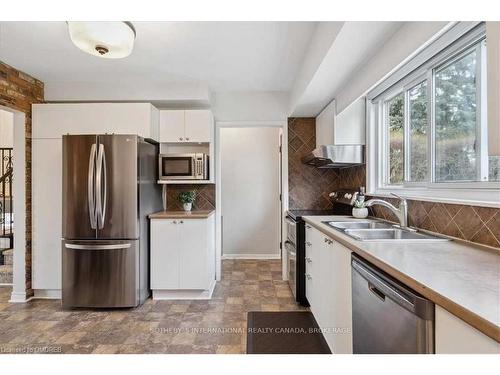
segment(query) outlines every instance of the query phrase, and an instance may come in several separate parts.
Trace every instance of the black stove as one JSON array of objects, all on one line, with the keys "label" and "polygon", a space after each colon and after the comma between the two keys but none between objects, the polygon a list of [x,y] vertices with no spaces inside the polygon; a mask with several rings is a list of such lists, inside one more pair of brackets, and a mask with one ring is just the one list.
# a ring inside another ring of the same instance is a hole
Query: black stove
[{"label": "black stove", "polygon": [[348,215],[352,215],[352,203],[356,196],[356,193],[351,191],[343,191],[330,194],[332,201],[332,208],[325,210],[288,210],[286,223],[287,227],[287,239],[284,246],[288,256],[288,277],[290,286],[297,302],[305,306],[309,306],[305,293],[305,286],[306,282],[305,271],[305,223],[302,219],[303,216],[319,216]]},{"label": "black stove", "polygon": [[287,216],[294,220],[294,221],[301,220],[302,216],[321,216],[338,215],[337,211],[333,209],[328,209],[330,210],[291,210],[287,211]]}]

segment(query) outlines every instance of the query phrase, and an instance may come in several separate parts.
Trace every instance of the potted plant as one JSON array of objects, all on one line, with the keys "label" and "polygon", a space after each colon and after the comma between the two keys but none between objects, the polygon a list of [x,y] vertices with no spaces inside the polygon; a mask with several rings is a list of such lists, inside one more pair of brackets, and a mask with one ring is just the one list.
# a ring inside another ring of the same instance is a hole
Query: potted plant
[{"label": "potted plant", "polygon": [[365,208],[365,204],[364,201],[355,200],[353,210],[352,208],[352,213],[353,217],[361,219],[366,218],[368,215],[368,210],[366,206]]},{"label": "potted plant", "polygon": [[184,191],[180,193],[178,197],[179,201],[183,204],[183,209],[188,212],[192,210],[192,205],[196,198],[196,192],[194,191]]}]

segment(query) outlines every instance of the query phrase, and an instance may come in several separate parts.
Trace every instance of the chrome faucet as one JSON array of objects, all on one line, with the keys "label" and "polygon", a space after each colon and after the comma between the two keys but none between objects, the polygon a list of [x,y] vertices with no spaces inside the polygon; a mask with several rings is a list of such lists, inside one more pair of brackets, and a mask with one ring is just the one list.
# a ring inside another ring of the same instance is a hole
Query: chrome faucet
[{"label": "chrome faucet", "polygon": [[393,193],[390,193],[399,199],[399,207],[396,207],[390,203],[384,200],[380,199],[371,199],[365,202],[365,207],[370,207],[374,205],[380,205],[385,207],[391,210],[398,218],[400,223],[400,227],[407,229],[408,227],[408,205],[406,200],[400,196]]}]

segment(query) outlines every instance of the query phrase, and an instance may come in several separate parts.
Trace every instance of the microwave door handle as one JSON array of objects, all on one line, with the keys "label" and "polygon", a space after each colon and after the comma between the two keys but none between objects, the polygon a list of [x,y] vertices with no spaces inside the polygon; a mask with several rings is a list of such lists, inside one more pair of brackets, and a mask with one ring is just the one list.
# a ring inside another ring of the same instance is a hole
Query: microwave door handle
[{"label": "microwave door handle", "polygon": [[95,198],[96,200],[95,188],[96,190],[95,181],[95,176],[96,154],[96,144],[94,143],[91,147],[89,159],[88,178],[87,194],[90,224],[92,229],[96,229],[96,203]]}]

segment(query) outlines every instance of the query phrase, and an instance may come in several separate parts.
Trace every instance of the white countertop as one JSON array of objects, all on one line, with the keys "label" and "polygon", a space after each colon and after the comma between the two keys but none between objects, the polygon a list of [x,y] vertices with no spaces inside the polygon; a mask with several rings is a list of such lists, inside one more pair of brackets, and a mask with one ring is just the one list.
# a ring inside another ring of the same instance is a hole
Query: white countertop
[{"label": "white countertop", "polygon": [[358,241],[326,225],[321,221],[354,221],[358,220],[348,216],[303,216],[306,222],[342,244],[432,301],[459,317],[482,332],[500,342],[500,251],[488,250],[454,241],[438,242],[374,242]]}]

